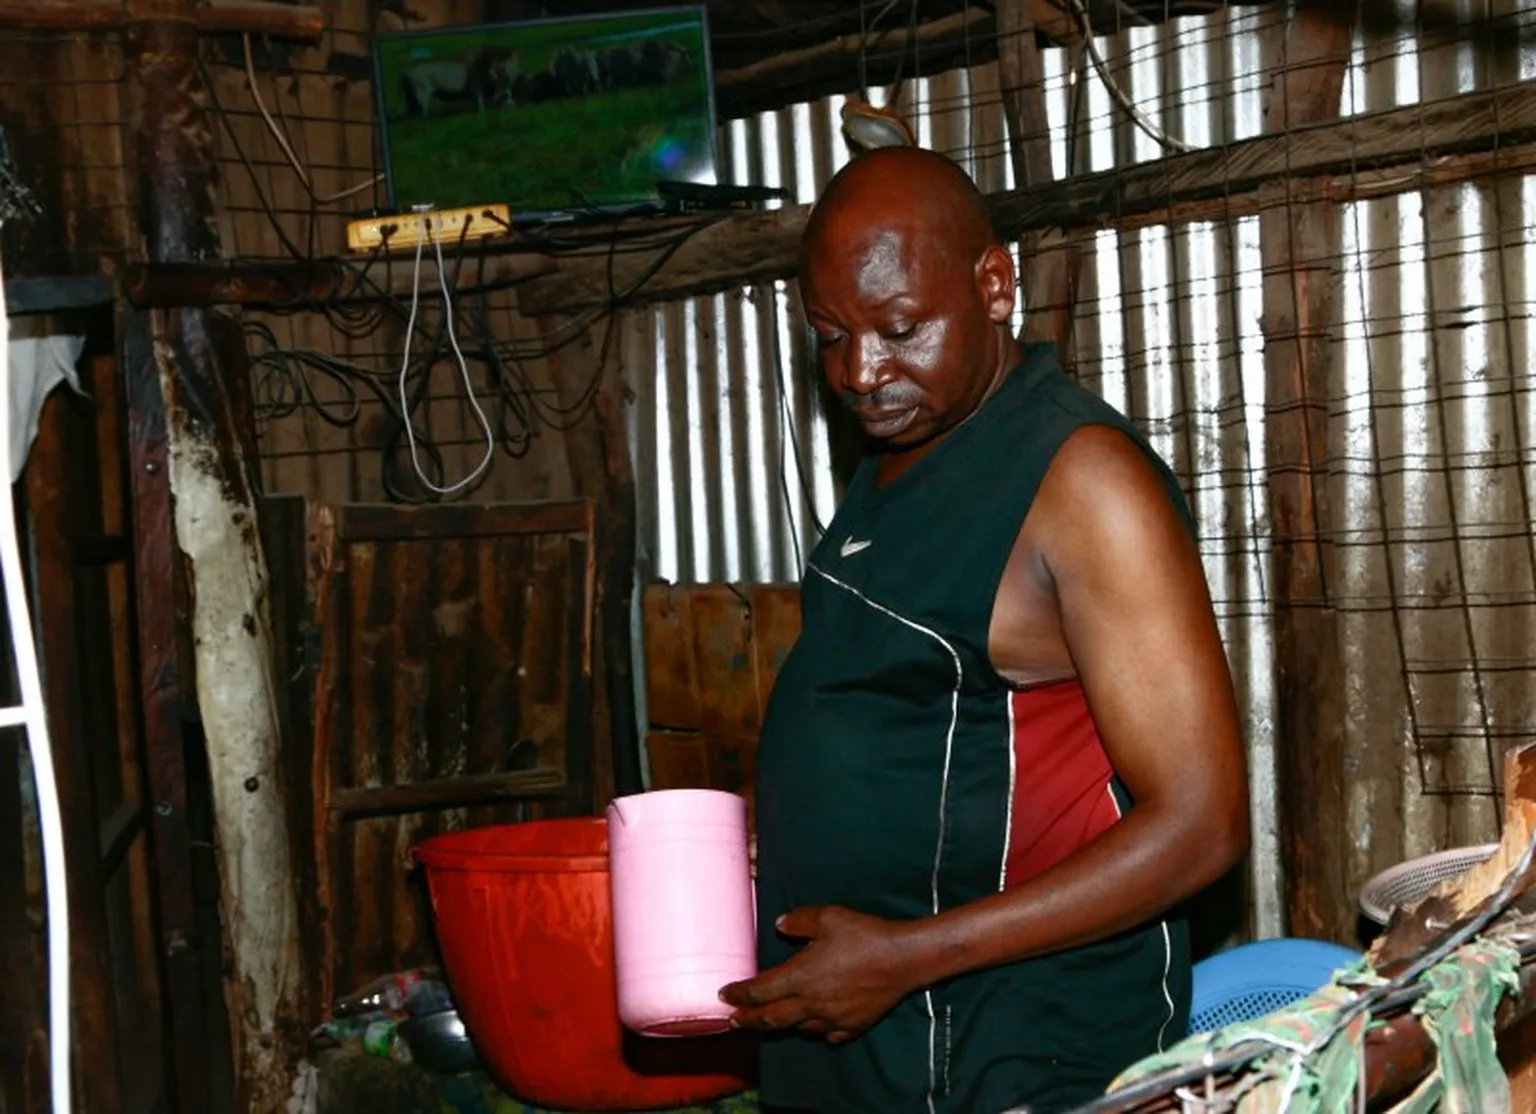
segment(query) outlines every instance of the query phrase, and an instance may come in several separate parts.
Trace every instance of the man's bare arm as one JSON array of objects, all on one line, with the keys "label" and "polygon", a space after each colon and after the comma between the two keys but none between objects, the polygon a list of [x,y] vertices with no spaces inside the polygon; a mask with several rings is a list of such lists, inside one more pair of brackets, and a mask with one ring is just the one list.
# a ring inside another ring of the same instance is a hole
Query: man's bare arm
[{"label": "man's bare arm", "polygon": [[[1213,882],[1247,853],[1248,835],[1246,769],[1233,690],[1198,553],[1150,461],[1124,435],[1106,427],[1089,427],[1074,435],[1058,455],[1042,485],[1021,541],[1033,548],[1059,608],[1062,636],[1112,765],[1135,803],[1122,821],[1051,869],[1013,889],[913,925],[913,946],[926,981],[1095,941],[1148,921]],[[1012,626],[1003,615],[998,630]]]}]

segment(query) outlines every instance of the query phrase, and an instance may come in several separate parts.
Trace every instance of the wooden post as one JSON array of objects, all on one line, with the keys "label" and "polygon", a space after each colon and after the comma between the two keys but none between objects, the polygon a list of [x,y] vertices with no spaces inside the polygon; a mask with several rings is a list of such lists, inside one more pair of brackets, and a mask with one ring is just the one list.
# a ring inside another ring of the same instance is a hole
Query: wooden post
[{"label": "wooden post", "polygon": [[[245,370],[220,365],[219,326],[205,309],[159,311],[149,318],[149,350],[130,371],[141,412],[152,411],[155,383],[163,401],[161,434],[162,458],[141,461],[146,472],[153,464],[157,490],[139,475],[143,501],[175,539],[176,554],[165,553],[166,538],[146,538],[142,516],[138,541],[185,571],[189,623],[165,624],[165,592],[138,579],[163,612],[144,616],[147,659],[166,669],[177,659],[172,644],[191,626],[192,667],[174,678],[178,698],[194,680],[214,798],[229,1009],[237,1075],[237,1109],[263,1113],[283,1110],[306,1028],[296,902],[286,816],[266,567],[257,527],[251,473],[232,389]],[[214,195],[216,164],[197,61],[199,29],[195,0],[146,0],[125,32],[140,210],[149,260],[162,263],[208,261],[219,254]],[[180,732],[162,722],[150,755],[157,818],[179,820],[185,793],[179,756],[153,747],[175,747]],[[189,925],[166,927],[167,962],[197,946]],[[177,1056],[198,1055],[206,1037],[187,1048],[189,1018],[176,1018]],[[161,877],[161,892],[183,915],[190,898],[168,892],[178,881]],[[208,1109],[188,1095],[180,1096],[183,1111]]]},{"label": "wooden post", "polygon": [[[1277,744],[1280,838],[1290,934],[1348,942],[1354,940],[1356,914],[1350,891],[1345,824],[1344,722],[1337,617],[1330,600],[1325,535],[1330,523],[1327,483],[1327,400],[1331,397],[1333,334],[1337,305],[1341,228],[1339,206],[1328,202],[1280,206],[1261,214],[1261,240],[1264,259],[1264,328],[1267,390],[1266,433],[1269,509],[1273,532],[1278,717]],[[1283,62],[1267,95],[1266,130],[1275,133],[1338,116],[1354,21],[1324,8],[1323,0],[1304,0],[1284,30]]]},{"label": "wooden post", "polygon": [[[996,6],[999,74],[1016,188],[1047,185],[1053,178],[1049,124],[1044,94],[1044,72],[1038,45],[1034,5],[1030,0],[1000,0]],[[1059,227],[1025,233],[1021,240],[1024,259],[1020,283],[1026,310],[1025,338],[1055,343],[1061,360],[1067,361],[1077,281],[1081,260],[1080,253]]]},{"label": "wooden post", "polygon": [[[597,589],[597,683],[606,694],[608,731],[600,720],[594,724],[594,745],[610,739],[612,762],[593,762],[595,805],[606,805],[606,795],[637,792],[642,788],[631,641],[631,615],[636,563],[636,493],[624,413],[626,391],[619,349],[627,319],[621,316],[611,324],[602,321],[556,349],[549,357],[553,376],[563,406],[575,405],[594,375],[601,377],[591,397],[591,412],[574,421],[564,434],[567,457],[577,493],[597,500],[598,514],[596,534],[599,574]],[[556,319],[540,319],[540,331],[548,334],[559,330],[564,323]]]}]

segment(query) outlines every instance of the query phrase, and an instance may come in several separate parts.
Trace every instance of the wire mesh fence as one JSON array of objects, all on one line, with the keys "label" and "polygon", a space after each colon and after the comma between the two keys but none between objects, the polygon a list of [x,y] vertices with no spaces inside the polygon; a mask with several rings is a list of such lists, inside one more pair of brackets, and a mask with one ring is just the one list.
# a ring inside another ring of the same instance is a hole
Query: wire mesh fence
[{"label": "wire mesh fence", "polygon": [[[1337,228],[1300,263],[1333,289],[1325,320],[1302,322],[1277,265],[1274,210],[1306,203],[1281,183],[1126,219],[1113,208],[1080,212],[1060,235],[1080,256],[1067,361],[1080,378],[1139,423],[1181,474],[1199,517],[1201,550],[1244,702],[1254,762],[1259,860],[1275,861],[1275,552],[1298,545],[1316,550],[1324,574],[1310,597],[1286,596],[1284,607],[1324,609],[1338,617],[1348,701],[1348,762],[1383,753],[1401,757],[1401,778],[1363,777],[1350,790],[1359,878],[1400,858],[1490,834],[1502,751],[1536,736],[1536,707],[1526,678],[1536,662],[1536,552],[1530,528],[1536,459],[1532,274],[1536,274],[1536,179],[1510,169],[1536,166],[1520,120],[1440,154],[1332,176]],[[474,250],[449,244],[445,265],[458,276],[450,339],[440,293],[422,291],[413,324],[407,261],[353,260],[350,281],[370,299],[246,316],[266,485],[331,501],[423,497],[402,445],[405,412],[447,482],[472,470],[485,444],[465,374],[497,441],[496,462],[469,499],[562,497],[571,491],[560,433],[581,417],[585,386],[553,382],[545,355],[553,342],[584,327],[611,329],[635,403],[629,409],[645,574],[677,580],[792,580],[836,502],[856,447],[823,406],[792,283],[767,283],[567,322],[524,320],[508,290],[476,291]],[[309,50],[221,36],[207,41],[203,64],[219,158],[224,248],[230,256],[309,260],[344,254],[346,220],[386,204],[367,60],[372,29],[400,18],[387,6],[347,0],[329,7],[325,41]],[[1186,148],[1223,148],[1273,131],[1276,78],[1287,66],[1284,5],[1250,5],[1164,19],[1156,10],[1089,6],[1093,48],[1047,48],[1041,56],[1049,180],[1096,173],[1117,176]],[[111,36],[16,36],[1,47],[0,120],[52,207],[52,222],[25,246],[41,267],[86,271],[135,253],[123,51]],[[1343,76],[1343,114],[1359,118],[1493,89],[1525,89],[1536,74],[1536,11],[1519,2],[1370,3]],[[974,64],[925,74],[923,53],[895,59],[902,83],[867,90],[872,103],[899,103],[924,145],[952,154],[988,192],[1019,186],[993,37],[968,31],[951,49]],[[717,144],[722,180],[785,187],[791,204],[808,204],[847,158],[837,96],[722,123]],[[1276,426],[1297,407],[1321,408],[1325,437],[1314,458],[1319,513],[1309,536],[1278,536],[1270,501],[1293,462],[1275,456]],[[1289,398],[1274,373],[1277,350],[1322,337],[1321,392]],[[867,35],[911,18],[910,6],[866,1],[859,11]],[[1279,882],[1272,872],[1256,885],[1255,927],[1279,926]],[[436,24],[477,22],[482,5],[454,0],[427,13]],[[889,45],[872,48],[866,69],[890,74]],[[559,256],[578,246],[553,240],[523,246]]]}]

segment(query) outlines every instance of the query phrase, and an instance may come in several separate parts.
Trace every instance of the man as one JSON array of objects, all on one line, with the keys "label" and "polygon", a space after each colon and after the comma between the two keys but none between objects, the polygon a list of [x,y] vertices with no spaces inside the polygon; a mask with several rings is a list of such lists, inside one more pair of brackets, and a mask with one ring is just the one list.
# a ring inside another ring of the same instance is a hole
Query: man
[{"label": "man", "polygon": [[1172,909],[1222,875],[1247,852],[1246,777],[1234,694],[1182,495],[1171,473],[1121,416],[1065,375],[1048,345],[1021,350],[1010,329],[1016,283],[1010,253],[996,243],[983,199],[957,165],[929,151],[894,147],[859,156],[834,179],[811,215],[801,250],[800,285],[828,381],[875,442],[809,565],[802,589],[803,631],[778,677],[759,746],[757,796],[761,975],[722,990],[739,1027],[765,1030],[761,1092],[768,1105],[814,1111],[994,1114],[1023,1104],[1042,1114],[1091,1100],[1120,1070],[1184,1036],[1190,991],[1186,931]]}]

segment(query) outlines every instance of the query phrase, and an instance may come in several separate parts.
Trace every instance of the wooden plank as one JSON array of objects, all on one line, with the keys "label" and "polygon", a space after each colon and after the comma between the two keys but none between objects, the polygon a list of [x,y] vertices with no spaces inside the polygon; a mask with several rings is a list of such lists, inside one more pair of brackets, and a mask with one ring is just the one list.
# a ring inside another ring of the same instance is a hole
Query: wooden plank
[{"label": "wooden plank", "polygon": [[797,585],[758,585],[749,589],[752,606],[752,639],[759,718],[766,715],[767,702],[778,673],[799,635],[801,628],[800,593]]},{"label": "wooden plank", "polygon": [[[1225,204],[1288,178],[1342,177],[1536,142],[1536,81],[1328,123],[1292,127],[1290,131],[1042,185],[998,193],[989,198],[999,235],[1007,239],[1041,229],[1102,227],[1196,203]],[[648,302],[713,292],[748,283],[792,277],[796,269],[798,244],[810,206],[787,206],[780,209],[698,224],[694,233],[657,266],[663,248],[616,251],[610,277],[607,253],[565,261],[555,273],[523,284],[517,293],[524,314],[556,314],[607,303],[611,290],[629,291],[643,282],[630,301]],[[1405,190],[1415,187],[1411,174],[1398,183]]]},{"label": "wooden plank", "polygon": [[[382,752],[381,787],[384,792],[419,793],[422,784],[433,781],[439,770],[434,760],[444,752],[444,722],[429,717],[435,661],[432,643],[439,616],[453,620],[440,609],[453,601],[433,574],[435,554],[443,549],[462,549],[464,542],[437,544],[405,541],[378,544],[382,574],[375,579],[370,606],[369,624],[391,648],[392,668],[375,672],[387,717],[383,737],[353,739],[360,749],[372,745]],[[360,822],[352,827],[355,837],[371,829],[376,841],[377,865],[373,883],[380,900],[380,920],[384,929],[375,963],[353,966],[350,983],[353,988],[416,960],[421,941],[431,933],[421,922],[410,884],[414,879],[402,868],[423,819],[413,801],[387,803],[375,823]],[[352,900],[360,903],[370,883],[362,878]],[[338,794],[345,804],[346,790]]]},{"label": "wooden plank", "polygon": [[433,777],[432,781],[409,782],[401,785],[360,785],[331,793],[327,808],[340,816],[364,816],[425,811],[435,808],[460,808],[492,801],[529,801],[538,797],[557,797],[568,788],[564,770],[542,767],[535,770],[512,770],[507,773],[468,774],[463,777]]},{"label": "wooden plank", "polygon": [[760,726],[757,674],[752,635],[752,608],[746,595],[732,585],[707,584],[691,587],[694,638],[693,649],[701,703],[701,728],[705,734],[723,736],[756,734]]},{"label": "wooden plank", "polygon": [[[521,561],[508,560],[525,540],[515,538],[497,545],[480,545],[473,548],[474,622],[470,635],[475,651],[468,654],[466,683],[471,704],[469,753],[474,764],[470,770],[527,770],[542,764],[538,744],[528,737],[522,726],[523,678],[519,675],[524,632],[527,626],[525,607],[526,575]],[[487,806],[470,810],[464,817],[467,828],[497,823],[502,814]],[[517,819],[527,819],[527,806],[519,806]]]},{"label": "wooden plank", "polygon": [[567,807],[571,816],[589,815],[606,806],[610,793],[594,798],[594,769],[597,765],[592,729],[592,696],[594,656],[592,652],[592,613],[589,601],[592,586],[587,575],[596,566],[588,559],[596,554],[597,538],[590,534],[584,538],[571,538],[566,542],[568,578],[565,606],[566,648],[564,704],[566,715],[564,738]]},{"label": "wooden plank", "polygon": [[697,788],[715,789],[740,794],[748,803],[749,824],[755,825],[754,773],[758,742],[756,735],[718,735],[690,732],[657,730],[646,733],[646,747],[650,758],[651,789]]},{"label": "wooden plank", "polygon": [[646,585],[643,594],[643,636],[648,720],[650,725],[661,728],[697,730],[702,724],[700,689],[695,664],[691,590],[665,583]]},{"label": "wooden plank", "polygon": [[[161,14],[143,0],[77,0],[0,0],[0,27],[11,27],[28,31],[101,32],[124,30],[142,13],[151,16]],[[325,20],[320,8],[261,0],[207,0],[192,7],[193,16],[200,30],[210,32],[243,33],[317,43],[325,30]]]},{"label": "wooden plank", "polygon": [[65,392],[56,392],[46,401],[24,475],[31,545],[32,612],[39,641],[39,652],[64,830],[70,924],[69,962],[73,972],[74,1035],[82,1048],[94,1049],[101,1058],[93,1071],[81,1073],[82,1098],[88,1110],[111,1114],[122,1110],[115,1002],[98,825],[98,812],[93,776],[100,762],[116,762],[115,740],[101,739],[94,748],[82,714],[87,700],[100,697],[84,687],[84,648],[80,643],[81,617],[69,534],[77,521],[78,479],[82,470],[94,487],[94,469],[77,469],[83,458],[72,446],[66,411],[74,399]]},{"label": "wooden plank", "polygon": [[310,1023],[319,1024],[325,1017],[319,982],[322,923],[316,875],[316,832],[310,821],[315,812],[310,774],[313,756],[315,679],[316,665],[308,564],[309,503],[300,495],[273,495],[259,499],[257,520],[269,574],[268,587],[273,626],[274,674],[280,681],[279,714],[291,854],[298,892],[300,941]]},{"label": "wooden plank", "polygon": [[652,788],[713,788],[750,796],[757,744],[756,736],[734,735],[717,735],[702,733],[658,730],[646,733],[647,748],[652,757]]},{"label": "wooden plank", "polygon": [[186,792],[184,719],[192,699],[183,669],[178,625],[180,564],[176,550],[167,473],[168,445],[159,379],[147,318],[126,305],[122,311],[123,363],[127,394],[129,469],[133,516],[135,608],[147,782],[153,812],[154,860],[163,987],[167,995],[168,1041],[171,1051],[173,1100],[181,1110],[212,1110],[205,1042]]},{"label": "wooden plank", "polygon": [[[116,742],[115,758],[120,768],[124,802],[136,805],[137,819],[108,847],[105,838],[115,831],[110,824],[103,824],[103,871],[107,876],[123,868],[130,912],[122,934],[114,937],[114,966],[119,972],[118,1018],[120,1030],[132,1025],[136,1039],[124,1045],[122,1080],[125,1110],[132,1114],[145,1114],[152,1105],[164,1102],[168,1061],[158,954],[154,886],[150,864],[152,815],[144,768],[140,729],[141,703],[135,649],[131,532],[124,379],[119,350],[103,336],[104,351],[90,362],[94,441],[100,496],[100,513],[95,525],[102,539],[124,538],[127,559],[102,566],[99,580],[105,585],[107,633],[101,639],[110,658],[114,698],[107,713]],[[122,979],[122,965],[131,964],[132,977]],[[76,561],[82,562],[80,538],[76,538]],[[121,847],[121,867],[111,856]]]},{"label": "wooden plank", "polygon": [[712,775],[706,738],[697,732],[654,730],[646,733],[646,748],[649,759],[651,789],[712,788]]},{"label": "wooden plank", "polygon": [[341,818],[327,807],[339,779],[343,745],[352,727],[345,698],[351,687],[347,649],[348,608],[341,543],[337,540],[334,512],[328,507],[314,504],[308,508],[306,597],[312,610],[313,633],[307,641],[307,656],[314,666],[313,727],[309,773],[312,839],[315,850],[315,902],[321,921],[316,1009],[328,1011],[339,993],[334,980],[340,953],[338,934],[347,931],[343,918],[348,915],[342,884],[348,878],[342,858]]},{"label": "wooden plank", "polygon": [[336,531],[344,541],[473,538],[494,538],[509,534],[586,533],[590,526],[592,507],[586,499],[567,502],[512,504],[449,504],[419,507],[378,504],[348,504],[335,509]]}]

